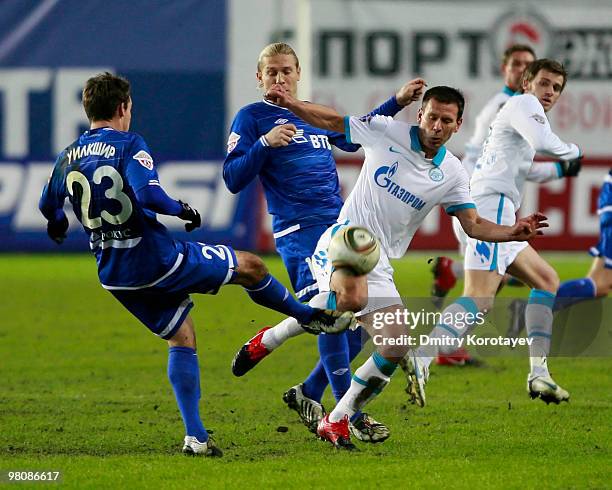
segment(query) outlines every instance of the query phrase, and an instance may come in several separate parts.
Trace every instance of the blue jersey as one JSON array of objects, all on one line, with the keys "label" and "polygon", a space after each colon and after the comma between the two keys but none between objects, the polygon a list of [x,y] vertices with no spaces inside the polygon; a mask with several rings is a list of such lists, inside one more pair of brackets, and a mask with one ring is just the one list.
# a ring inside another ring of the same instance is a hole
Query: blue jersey
[{"label": "blue jersey", "polygon": [[600,235],[598,244],[590,249],[591,255],[603,259],[605,269],[612,269],[612,167],[605,179],[599,194],[598,205],[598,212],[600,219]]},{"label": "blue jersey", "polygon": [[[343,203],[335,164],[332,154],[332,145],[349,152],[357,151],[361,146],[347,142],[344,134],[316,128],[306,123],[288,110],[264,100],[244,107],[237,114],[232,124],[223,171],[224,181],[231,192],[239,192],[258,175],[263,185],[269,212],[273,217],[273,232],[278,233],[288,229],[332,222],[336,220]],[[298,130],[287,147],[270,148],[263,136],[276,126],[283,124],[294,124]],[[378,109],[378,113],[395,114],[401,109],[394,97]]]},{"label": "blue jersey", "polygon": [[611,168],[604,181],[599,195],[598,206],[598,213],[600,217],[602,224],[608,225],[612,224],[612,170]]},{"label": "blue jersey", "polygon": [[66,197],[71,201],[76,216],[89,236],[90,247],[97,260],[99,279],[103,286],[141,287],[159,281],[178,266],[182,257],[176,249],[175,244],[165,227],[157,221],[155,213],[143,207],[136,198],[136,192],[148,185],[159,185],[158,176],[149,150],[143,138],[135,133],[119,131],[107,127],[87,131],[61,153],[56,161],[51,177],[42,194],[40,206],[47,217],[54,211],[60,213]]}]

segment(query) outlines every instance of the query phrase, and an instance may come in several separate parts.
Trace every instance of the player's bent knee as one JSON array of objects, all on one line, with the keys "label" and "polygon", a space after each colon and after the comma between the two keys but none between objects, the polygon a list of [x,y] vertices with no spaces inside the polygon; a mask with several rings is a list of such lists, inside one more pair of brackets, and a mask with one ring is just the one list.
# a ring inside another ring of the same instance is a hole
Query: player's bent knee
[{"label": "player's bent knee", "polygon": [[234,282],[247,286],[256,284],[264,278],[268,274],[268,270],[262,259],[256,255],[249,252],[240,251],[236,251],[238,266],[236,269],[237,274]]},{"label": "player's bent knee", "polygon": [[548,291],[552,293],[556,293],[559,287],[560,283],[560,279],[558,275],[555,271],[553,271],[546,274],[542,277],[542,284],[539,288]]},{"label": "player's bent knee", "polygon": [[603,297],[607,296],[612,288],[612,282],[610,277],[604,277],[597,277],[593,279],[595,284],[596,292],[596,297]]},{"label": "player's bent knee", "polygon": [[188,347],[196,350],[196,343],[195,330],[194,326],[193,321],[189,315],[183,323],[176,333],[167,341],[170,348],[171,347]]},{"label": "player's bent knee", "polygon": [[336,292],[336,308],[341,311],[349,311],[358,312],[362,310],[367,306],[368,300],[367,294],[357,291],[344,292]]},{"label": "player's bent knee", "polygon": [[597,297],[604,297],[608,295],[612,289],[612,269],[608,269],[604,268],[603,263],[598,267],[592,269],[588,275],[595,285]]},{"label": "player's bent knee", "polygon": [[336,306],[339,311],[352,311],[357,312],[362,310],[367,306],[368,300],[367,276],[356,276],[346,269],[340,268],[333,272],[331,280],[331,285],[332,289],[336,294]]}]

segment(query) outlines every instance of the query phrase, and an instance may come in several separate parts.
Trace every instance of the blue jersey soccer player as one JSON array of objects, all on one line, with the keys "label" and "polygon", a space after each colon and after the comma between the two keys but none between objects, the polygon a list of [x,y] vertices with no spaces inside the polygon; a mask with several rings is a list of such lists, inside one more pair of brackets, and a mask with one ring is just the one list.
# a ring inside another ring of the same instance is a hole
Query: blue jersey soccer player
[{"label": "blue jersey soccer player", "polygon": [[590,249],[589,253],[595,257],[587,277],[563,282],[559,287],[554,309],[558,310],[588,299],[606,297],[612,289],[612,167],[605,178],[599,195],[597,212],[600,218],[600,235],[598,244]]},{"label": "blue jersey soccer player", "polygon": [[[231,126],[223,175],[228,188],[233,192],[239,192],[258,176],[263,184],[269,211],[273,218],[273,231],[277,249],[283,260],[297,297],[303,301],[310,300],[313,306],[326,306],[326,298],[316,296],[318,288],[312,272],[311,256],[321,235],[331,224],[335,223],[343,203],[335,164],[332,154],[332,145],[346,151],[356,152],[361,146],[347,142],[344,134],[311,126],[286,109],[266,99],[244,107],[238,112]],[[305,423],[314,428],[324,413],[320,401],[329,379],[335,398],[340,399],[350,386],[350,362],[361,349],[361,333],[359,329],[339,336],[319,336],[320,361],[303,384],[294,386],[283,397],[290,407],[296,410]],[[274,43],[265,47],[260,54],[257,66],[257,78],[260,86],[265,92],[276,82],[295,95],[300,77],[300,65],[294,50],[286,43]],[[247,345],[249,356],[256,362],[288,338],[301,333],[289,322],[273,329],[262,329]],[[414,92],[422,89],[421,81],[408,85],[372,113],[393,116],[411,101]],[[233,365],[234,374],[241,377],[246,371],[236,361]],[[352,310],[354,305],[339,305],[337,309]]]},{"label": "blue jersey soccer player", "polygon": [[156,213],[176,216],[186,221],[185,230],[190,231],[201,225],[199,213],[186,204],[169,198],[161,187],[150,151],[142,137],[129,131],[132,105],[129,82],[123,78],[105,72],[88,80],[83,91],[83,105],[92,126],[59,155],[48,183],[43,190],[39,206],[48,223],[48,235],[58,243],[63,242],[69,223],[62,207],[68,196],[76,215],[89,237],[90,247],[96,258],[100,282],[117,300],[154,333],[169,342],[168,373],[186,429],[183,453],[220,457],[221,452],[209,437],[199,416],[200,385],[194,326],[189,313],[193,305],[188,293],[216,293],[225,283],[243,285],[252,300],[259,304],[293,316],[305,325],[305,329],[332,333],[343,330],[354,324],[354,318],[335,312],[313,308],[296,301],[268,271],[260,258],[247,252],[236,251],[227,246],[174,240],[156,218]]}]

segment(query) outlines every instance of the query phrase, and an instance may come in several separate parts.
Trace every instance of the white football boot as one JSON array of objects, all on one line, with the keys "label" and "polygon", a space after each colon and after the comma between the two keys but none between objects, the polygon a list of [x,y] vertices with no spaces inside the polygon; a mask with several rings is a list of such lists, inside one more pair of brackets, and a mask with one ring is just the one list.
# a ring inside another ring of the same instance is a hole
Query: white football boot
[{"label": "white football boot", "polygon": [[429,374],[429,369],[416,354],[415,350],[411,349],[399,363],[405,375],[407,383],[405,390],[409,397],[410,403],[415,404],[420,407],[424,407],[426,403],[425,386],[428,380]]},{"label": "white football boot", "polygon": [[349,423],[349,429],[352,435],[363,442],[376,443],[382,442],[389,438],[390,432],[388,427],[372,418],[368,413],[361,413],[361,415],[353,421]]},{"label": "white football boot", "polygon": [[321,404],[307,397],[303,393],[303,384],[299,384],[288,389],[283,396],[283,400],[289,408],[297,412],[302,422],[311,432],[316,433],[318,425],[325,415],[325,409]]},{"label": "white football boot", "polygon": [[184,454],[193,456],[220,457],[223,455],[222,451],[216,446],[214,441],[209,435],[209,439],[205,442],[199,442],[197,438],[193,436],[185,436],[184,441],[184,445],[182,451]]},{"label": "white football boot", "polygon": [[563,401],[568,402],[570,397],[569,393],[558,385],[549,375],[543,375],[533,376],[530,374],[527,380],[527,390],[529,395],[532,399],[539,398],[548,404],[552,402],[558,404]]}]

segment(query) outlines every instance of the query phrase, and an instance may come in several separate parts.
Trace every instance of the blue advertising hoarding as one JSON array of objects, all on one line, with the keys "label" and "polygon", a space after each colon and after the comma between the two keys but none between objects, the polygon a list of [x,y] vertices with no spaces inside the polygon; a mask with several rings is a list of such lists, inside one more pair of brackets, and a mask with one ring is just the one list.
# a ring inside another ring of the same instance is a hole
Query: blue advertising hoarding
[{"label": "blue advertising hoarding", "polygon": [[[183,0],[176,2],[157,0],[138,0],[111,2],[83,2],[76,0],[10,0],[3,2],[0,17],[0,191],[0,250],[54,250],[57,246],[46,238],[44,220],[37,209],[38,198],[57,154],[89,126],[80,101],[80,93],[87,78],[105,69],[126,76],[131,81],[134,106],[131,129],[141,134],[149,144],[164,187],[171,196],[188,201],[203,214],[204,228],[184,237],[211,242],[230,243],[240,248],[253,248],[255,244],[256,207],[253,187],[239,196],[232,196],[224,186],[221,175],[221,164],[225,150],[226,7],[224,0]],[[73,222],[64,248],[85,250],[86,239],[70,212]],[[182,225],[178,219],[163,220],[180,238]]]}]

